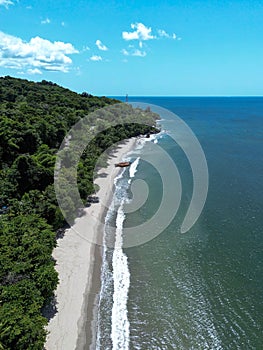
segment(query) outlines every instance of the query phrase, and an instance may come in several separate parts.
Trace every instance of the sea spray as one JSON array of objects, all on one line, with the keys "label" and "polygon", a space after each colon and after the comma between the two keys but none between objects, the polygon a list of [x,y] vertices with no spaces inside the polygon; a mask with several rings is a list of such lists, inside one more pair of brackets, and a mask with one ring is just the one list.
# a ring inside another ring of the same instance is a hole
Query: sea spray
[{"label": "sea spray", "polygon": [[122,248],[123,238],[123,224],[125,217],[123,210],[123,205],[124,201],[123,200],[117,212],[116,225],[116,229],[115,248],[113,254],[113,259],[112,263],[113,269],[113,274],[114,290],[113,297],[112,320],[112,330],[111,335],[113,350],[129,350],[129,325],[127,308],[127,304],[130,281],[130,276],[128,264],[127,257],[124,253]]},{"label": "sea spray", "polygon": [[110,322],[106,320],[110,320],[111,314],[111,310],[107,307],[112,293],[112,287],[113,281],[109,257],[110,251],[107,247],[106,241],[107,237],[107,227],[109,223],[112,219],[114,215],[114,202],[113,200],[107,213],[105,219],[104,235],[102,260],[101,273],[101,286],[99,298],[97,326],[96,350],[99,350],[105,348],[105,342],[108,334],[110,334],[111,326]]},{"label": "sea spray", "polygon": [[[146,142],[152,142],[156,144],[157,143],[158,143],[159,138],[162,138],[164,133],[164,131],[161,131],[157,134],[152,134],[148,137],[143,137],[138,139],[137,142],[135,150],[138,151],[139,151],[143,150],[144,146],[145,146]],[[132,151],[131,153],[133,153]]]},{"label": "sea spray", "polygon": [[139,163],[140,157],[137,157],[135,161],[131,164],[129,171],[129,175],[131,179],[132,178],[134,177],[136,172],[137,172],[137,168]]},{"label": "sea spray", "polygon": [[112,259],[113,257],[113,248],[109,248],[114,246],[115,234],[116,212],[120,204],[118,198],[125,194],[122,182],[118,180],[122,179],[125,169],[123,169],[114,180],[115,189],[112,201],[106,214],[103,238],[103,248],[101,272],[101,286],[99,298],[97,325],[96,350],[111,349],[111,343],[110,339],[111,329],[112,297],[114,288],[113,287]]},{"label": "sea spray", "polygon": [[101,273],[101,287],[99,303],[97,330],[96,350],[129,349],[129,323],[128,318],[127,303],[130,280],[130,276],[127,258],[122,249],[122,244],[123,224],[125,217],[123,210],[123,204],[128,199],[128,195],[127,191],[129,187],[128,174],[124,168],[114,180],[115,189],[112,201],[107,213],[105,220],[104,235],[104,243]]}]

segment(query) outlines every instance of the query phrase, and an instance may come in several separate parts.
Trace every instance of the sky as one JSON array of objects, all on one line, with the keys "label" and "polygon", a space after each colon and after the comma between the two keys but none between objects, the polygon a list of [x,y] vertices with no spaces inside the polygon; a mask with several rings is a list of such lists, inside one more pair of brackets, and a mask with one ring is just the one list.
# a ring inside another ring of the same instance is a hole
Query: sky
[{"label": "sky", "polygon": [[46,80],[51,81],[77,92],[87,92],[94,95],[117,96],[189,96],[263,96],[263,1],[252,0],[220,1],[177,0],[103,1],[29,0],[0,0],[0,76],[11,76],[36,81]]}]

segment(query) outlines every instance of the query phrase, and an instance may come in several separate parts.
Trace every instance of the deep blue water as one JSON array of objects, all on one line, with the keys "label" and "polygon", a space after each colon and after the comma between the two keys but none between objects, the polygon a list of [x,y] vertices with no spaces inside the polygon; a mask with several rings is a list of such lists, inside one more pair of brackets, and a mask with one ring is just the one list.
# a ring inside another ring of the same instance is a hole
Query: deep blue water
[{"label": "deep blue water", "polygon": [[[161,122],[162,128],[168,132],[158,139],[158,143],[173,159],[179,170],[182,183],[182,201],[177,214],[169,226],[156,238],[140,246],[123,249],[128,258],[130,277],[130,284],[127,307],[130,331],[129,340],[129,349],[263,349],[262,323],[263,319],[263,127],[263,98],[213,98],[133,97],[129,101],[150,103],[170,110],[184,120],[196,135],[205,153],[209,171],[209,192],[203,212],[194,226],[183,235],[179,230],[191,197],[193,186],[191,169],[183,152],[169,136],[177,132],[173,120],[164,118]],[[160,176],[148,163],[140,161],[134,179],[146,180],[150,190],[149,199],[144,206],[134,213],[128,214],[124,224],[130,226],[142,222],[153,214],[157,208],[161,198]]]}]

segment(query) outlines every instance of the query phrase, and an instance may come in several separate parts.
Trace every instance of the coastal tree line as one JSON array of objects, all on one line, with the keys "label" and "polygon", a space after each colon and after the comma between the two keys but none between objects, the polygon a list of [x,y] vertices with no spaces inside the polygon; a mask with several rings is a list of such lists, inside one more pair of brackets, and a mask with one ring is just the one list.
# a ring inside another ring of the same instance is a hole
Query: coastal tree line
[{"label": "coastal tree line", "polygon": [[[43,349],[46,335],[45,327],[47,320],[43,315],[42,309],[49,303],[58,282],[58,278],[52,253],[56,243],[56,237],[59,231],[65,224],[64,219],[58,206],[54,189],[54,167],[58,149],[65,136],[73,125],[85,119],[88,128],[97,132],[103,129],[118,113],[125,117],[128,124],[121,124],[98,133],[87,149],[83,153],[78,164],[78,188],[83,201],[94,192],[93,180],[94,168],[101,153],[108,149],[115,143],[126,138],[157,131],[154,126],[157,116],[150,111],[134,109],[126,104],[119,105],[117,100],[93,96],[87,93],[78,94],[48,81],[36,83],[7,76],[0,79],[0,256],[0,349]],[[116,105],[116,109],[108,112],[99,109],[109,105]],[[78,214],[72,211],[72,219]],[[141,126],[140,120],[146,124]]]}]

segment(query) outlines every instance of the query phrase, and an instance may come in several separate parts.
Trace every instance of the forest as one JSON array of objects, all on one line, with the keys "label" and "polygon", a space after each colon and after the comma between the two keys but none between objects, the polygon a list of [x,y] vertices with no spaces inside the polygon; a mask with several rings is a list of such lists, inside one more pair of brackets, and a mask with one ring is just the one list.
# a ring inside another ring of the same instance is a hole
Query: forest
[{"label": "forest", "polygon": [[[33,82],[7,76],[0,78],[0,257],[0,349],[42,350],[45,342],[47,320],[43,314],[43,309],[50,301],[58,282],[58,278],[52,253],[59,232],[66,224],[57,202],[54,186],[54,168],[59,147],[72,126],[76,124],[84,126],[85,132],[94,133],[95,137],[82,154],[77,165],[77,179],[80,196],[84,204],[88,195],[93,194],[95,190],[93,184],[94,169],[98,158],[105,150],[109,151],[114,143],[133,136],[158,132],[155,126],[158,116],[149,110],[142,110],[109,98],[93,96],[85,92],[79,94],[49,81]],[[113,118],[121,121],[116,126],[105,129],[111,122]],[[77,213],[72,207],[72,224]],[[105,106],[114,106],[105,112]],[[71,176],[69,163],[67,176]]]}]

